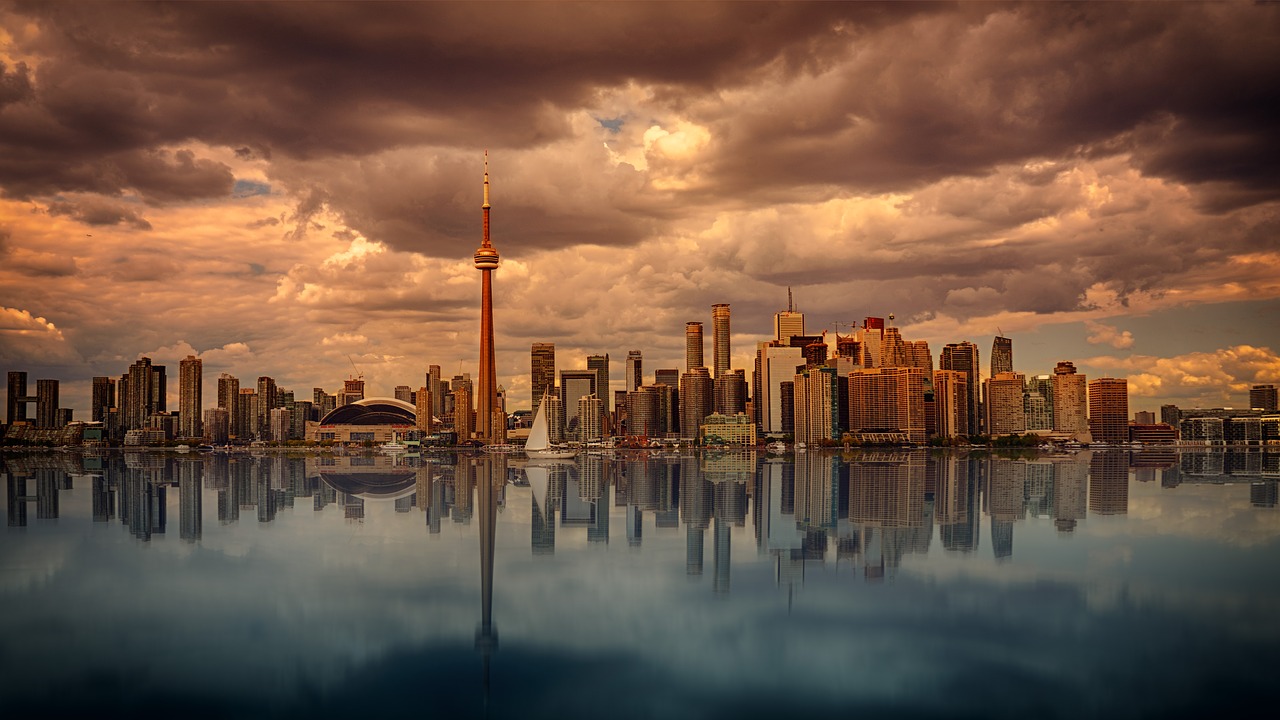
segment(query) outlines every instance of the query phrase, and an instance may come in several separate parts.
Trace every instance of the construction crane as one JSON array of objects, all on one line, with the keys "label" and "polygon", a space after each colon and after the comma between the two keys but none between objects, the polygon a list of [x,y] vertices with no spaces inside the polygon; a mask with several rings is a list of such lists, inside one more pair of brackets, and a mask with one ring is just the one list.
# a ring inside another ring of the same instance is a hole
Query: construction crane
[{"label": "construction crane", "polygon": [[363,379],[363,374],[356,365],[350,354],[347,354],[348,359],[356,373],[355,378],[362,381]]}]

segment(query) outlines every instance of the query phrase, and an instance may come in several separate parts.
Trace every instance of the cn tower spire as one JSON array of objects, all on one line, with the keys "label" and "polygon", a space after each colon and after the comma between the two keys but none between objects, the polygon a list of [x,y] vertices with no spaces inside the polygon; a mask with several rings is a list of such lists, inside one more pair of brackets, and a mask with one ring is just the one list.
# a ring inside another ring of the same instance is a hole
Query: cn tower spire
[{"label": "cn tower spire", "polygon": [[497,408],[496,377],[496,368],[492,311],[492,271],[499,266],[499,254],[492,246],[490,238],[490,214],[488,156],[486,149],[484,158],[483,205],[483,233],[482,244],[474,256],[475,267],[482,272],[482,295],[479,372],[476,427],[479,438],[486,443],[493,441],[497,435],[494,417]]}]

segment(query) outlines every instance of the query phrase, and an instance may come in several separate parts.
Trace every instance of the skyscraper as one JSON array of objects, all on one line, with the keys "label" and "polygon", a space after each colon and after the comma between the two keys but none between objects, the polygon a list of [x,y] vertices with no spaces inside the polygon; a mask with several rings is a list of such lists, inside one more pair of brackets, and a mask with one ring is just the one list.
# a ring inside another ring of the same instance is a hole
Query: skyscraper
[{"label": "skyscraper", "polygon": [[795,311],[790,288],[788,288],[788,303],[787,310],[775,313],[773,318],[774,340],[786,343],[793,336],[801,336],[805,334],[804,327],[804,314]]},{"label": "skyscraper", "polygon": [[486,150],[483,189],[483,238],[481,246],[474,255],[475,267],[482,272],[482,295],[479,381],[477,396],[477,431],[481,440],[487,443],[493,439],[494,413],[497,406],[496,390],[497,386],[492,309],[492,271],[499,266],[499,255],[490,240],[490,213],[488,159]]},{"label": "skyscraper", "polygon": [[426,377],[426,387],[432,398],[433,407],[431,408],[433,414],[438,417],[444,414],[444,404],[443,379],[441,369],[439,365],[429,365]]},{"label": "skyscraper", "polygon": [[1123,443],[1128,441],[1128,401],[1127,378],[1100,378],[1088,383],[1089,428],[1094,442]]},{"label": "skyscraper", "polygon": [[600,355],[589,355],[586,360],[587,368],[597,370],[597,396],[601,401],[605,413],[611,413],[611,393],[609,389],[609,354]]},{"label": "skyscraper", "polygon": [[979,382],[980,372],[978,347],[972,342],[965,341],[944,345],[939,364],[940,369],[960,371],[966,374],[966,390],[968,394],[966,405],[966,426],[970,434],[977,434],[981,432],[979,400]]},{"label": "skyscraper", "polygon": [[698,367],[704,367],[703,326],[701,322],[686,322],[686,373]]},{"label": "skyscraper", "polygon": [[683,437],[696,440],[703,420],[714,411],[714,390],[713,381],[707,368],[700,366],[691,369],[681,376],[679,395],[680,419],[680,431]]},{"label": "skyscraper", "polygon": [[1008,372],[1001,372],[986,380],[986,389],[987,432],[991,435],[1001,435],[1020,434],[1026,431],[1026,419],[1024,403],[1025,376],[1020,373]]},{"label": "skyscraper", "polygon": [[946,438],[962,438],[970,435],[967,416],[968,388],[968,376],[965,372],[939,369],[933,373],[935,426],[937,435]]},{"label": "skyscraper", "polygon": [[556,379],[555,356],[555,345],[551,343],[533,343],[531,347],[531,408],[536,413],[540,405],[543,394],[555,386]]},{"label": "skyscraper", "polygon": [[149,357],[142,357],[129,367],[125,391],[126,399],[123,410],[124,414],[124,430],[146,428],[150,414],[154,411],[152,386],[154,379],[153,368]]},{"label": "skyscraper", "polygon": [[714,304],[712,308],[713,332],[713,378],[720,378],[730,367],[730,306],[726,304]]},{"label": "skyscraper", "polygon": [[202,427],[203,415],[202,396],[202,360],[191,355],[180,361],[179,414],[179,435],[184,438],[199,438],[203,436]]},{"label": "skyscraper", "polygon": [[794,400],[794,442],[812,444],[826,440],[833,440],[839,437],[839,418],[841,411],[838,400],[836,368],[812,366],[793,376]]},{"label": "skyscraper", "polygon": [[778,434],[785,433],[783,419],[785,405],[782,390],[782,383],[793,383],[796,366],[804,364],[803,348],[783,346],[768,342],[761,342],[758,347],[760,361],[759,392],[760,396],[753,399],[760,408],[761,431],[767,434],[771,433]]},{"label": "skyscraper", "polygon": [[59,400],[59,381],[55,379],[37,379],[36,405],[36,427],[53,428],[61,426],[58,410]]},{"label": "skyscraper", "polygon": [[994,378],[997,374],[1014,372],[1013,367],[1013,354],[1012,339],[1000,336],[994,338],[991,360],[991,366],[990,375]]},{"label": "skyscraper", "polygon": [[560,370],[560,396],[565,414],[564,419],[564,427],[568,438],[572,440],[580,440],[580,425],[578,421],[579,399],[587,395],[596,395],[599,387],[599,378],[597,370]]},{"label": "skyscraper", "polygon": [[1073,363],[1068,361],[1057,362],[1052,381],[1053,405],[1053,432],[1076,434],[1086,432],[1089,428],[1087,417],[1087,379],[1083,374],[1078,374]]},{"label": "skyscraper", "polygon": [[94,377],[92,381],[91,418],[93,422],[100,422],[104,420],[110,408],[115,407],[115,382],[114,378],[104,376]]},{"label": "skyscraper", "polygon": [[6,414],[6,424],[12,425],[16,422],[27,421],[27,407],[25,402],[27,395],[27,373],[22,371],[9,371],[8,376]]},{"label": "skyscraper", "polygon": [[640,350],[630,350],[626,359],[625,372],[625,385],[624,390],[629,393],[638,389],[643,384],[642,354]]}]

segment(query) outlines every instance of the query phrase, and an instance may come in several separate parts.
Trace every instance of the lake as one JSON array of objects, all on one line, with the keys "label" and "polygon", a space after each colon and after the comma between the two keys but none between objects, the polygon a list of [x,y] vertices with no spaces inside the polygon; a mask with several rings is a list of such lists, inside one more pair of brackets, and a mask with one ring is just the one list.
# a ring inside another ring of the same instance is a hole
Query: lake
[{"label": "lake", "polygon": [[7,717],[123,716],[240,717],[653,717],[670,718],[886,715],[916,717],[1202,717],[1270,706],[1280,657],[1280,453],[1171,450],[1012,456],[916,449],[772,456],[754,451],[590,454],[565,464],[497,454],[367,455],[124,452],[0,454],[7,523],[0,546],[0,706]]}]

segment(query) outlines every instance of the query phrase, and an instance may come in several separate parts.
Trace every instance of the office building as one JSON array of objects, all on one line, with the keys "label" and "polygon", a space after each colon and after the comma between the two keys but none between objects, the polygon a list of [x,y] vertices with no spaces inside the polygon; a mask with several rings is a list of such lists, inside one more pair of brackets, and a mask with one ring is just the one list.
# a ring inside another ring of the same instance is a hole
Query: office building
[{"label": "office building", "polygon": [[609,390],[610,383],[609,364],[609,354],[600,355],[589,355],[586,360],[587,368],[597,372],[597,396],[601,401],[606,414],[611,413],[611,394]]},{"label": "office building", "polygon": [[940,369],[964,372],[966,376],[968,396],[966,402],[966,426],[971,434],[979,434],[982,430],[979,396],[980,392],[979,382],[980,372],[979,350],[975,343],[966,341],[944,345],[939,364]]},{"label": "office building", "polygon": [[604,411],[603,404],[599,397],[593,394],[589,394],[579,398],[576,416],[578,420],[578,439],[583,442],[599,441],[603,436],[602,421]]},{"label": "office building", "polygon": [[[763,342],[758,345],[757,355],[759,368],[758,379],[760,388],[758,397],[753,398],[759,409],[761,431],[765,434],[785,434],[783,415],[785,405],[782,390],[782,383],[793,384],[797,367],[805,364],[802,348],[779,345],[775,342]],[[790,413],[791,409],[787,407],[786,412]]]},{"label": "office building", "polygon": [[663,433],[659,412],[661,397],[655,386],[644,386],[640,389],[627,393],[627,426],[626,435],[635,437],[661,437]]},{"label": "office building", "polygon": [[1000,372],[985,381],[986,410],[987,416],[986,420],[987,434],[994,436],[1020,434],[1026,432],[1026,420],[1024,400],[1025,377],[1022,373],[1008,372]]},{"label": "office building", "polygon": [[414,404],[413,391],[411,387],[407,385],[397,385],[393,391],[393,397],[396,399],[409,404]]},{"label": "office building", "polygon": [[997,374],[1014,372],[1013,365],[1013,354],[1012,339],[996,335],[993,342],[990,376],[994,378]]},{"label": "office building", "polygon": [[642,354],[640,350],[630,350],[627,355],[625,369],[625,385],[624,390],[629,393],[638,390],[643,384]]},{"label": "office building", "polygon": [[536,412],[545,393],[556,386],[555,343],[544,343],[538,342],[531,345],[531,373],[530,377],[531,391],[531,409]]},{"label": "office building", "polygon": [[579,425],[579,399],[588,395],[598,395],[599,387],[599,376],[597,371],[592,369],[583,370],[560,370],[560,395],[561,403],[565,413],[564,424],[565,437],[571,440],[580,440]]},{"label": "office building", "polygon": [[731,371],[727,371],[713,380],[714,388],[714,412],[725,415],[734,415],[745,412],[748,389],[744,370],[739,369]]},{"label": "office building", "polygon": [[695,368],[704,366],[703,324],[699,322],[686,322],[686,373],[691,371]]},{"label": "office building", "polygon": [[425,386],[431,395],[433,404],[432,411],[433,415],[437,417],[444,415],[444,397],[446,393],[444,387],[445,381],[442,375],[441,367],[438,365],[429,365],[427,371],[425,381]]},{"label": "office building", "polygon": [[1025,387],[1023,400],[1026,429],[1030,431],[1052,431],[1053,424],[1052,375],[1039,375],[1027,378]]},{"label": "office building", "polygon": [[1077,373],[1074,364],[1068,361],[1057,362],[1052,382],[1053,406],[1053,432],[1058,433],[1066,433],[1074,435],[1088,431],[1089,427],[1088,421],[1087,378],[1082,374]]},{"label": "office building", "polygon": [[203,406],[202,401],[202,359],[189,355],[179,364],[179,436],[183,438],[203,438],[202,423]]},{"label": "office building", "polygon": [[1124,443],[1128,441],[1128,430],[1129,420],[1127,378],[1100,378],[1088,383],[1088,422],[1093,442],[1112,443]]},{"label": "office building", "polygon": [[1256,384],[1251,387],[1249,398],[1250,398],[1249,405],[1251,409],[1267,411],[1277,411],[1278,407],[1277,404],[1278,398],[1276,385],[1272,384]]},{"label": "office building", "polygon": [[729,370],[730,362],[730,306],[726,304],[714,304],[712,308],[713,338],[713,378],[718,379]]},{"label": "office building", "polygon": [[792,336],[801,336],[805,334],[803,313],[795,311],[791,291],[788,287],[788,303],[787,310],[775,313],[773,317],[774,340],[786,344]]},{"label": "office building", "polygon": [[927,341],[922,340],[918,341],[904,341],[903,346],[906,367],[915,367],[925,370],[931,374],[934,369],[931,352]]}]

